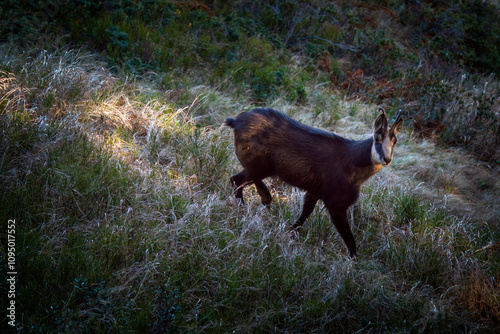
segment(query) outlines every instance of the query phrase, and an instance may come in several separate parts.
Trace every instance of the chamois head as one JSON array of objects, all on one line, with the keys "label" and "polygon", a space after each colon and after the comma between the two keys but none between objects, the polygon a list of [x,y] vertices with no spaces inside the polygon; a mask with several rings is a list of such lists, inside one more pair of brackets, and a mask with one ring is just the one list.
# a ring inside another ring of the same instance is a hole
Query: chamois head
[{"label": "chamois head", "polygon": [[401,111],[399,111],[395,121],[389,130],[388,127],[388,120],[384,109],[380,107],[379,111],[382,113],[377,118],[374,124],[374,139],[372,149],[372,161],[374,165],[378,165],[387,166],[391,163],[393,154],[393,149],[397,141],[396,135],[401,129],[403,124],[403,120],[401,117]]}]

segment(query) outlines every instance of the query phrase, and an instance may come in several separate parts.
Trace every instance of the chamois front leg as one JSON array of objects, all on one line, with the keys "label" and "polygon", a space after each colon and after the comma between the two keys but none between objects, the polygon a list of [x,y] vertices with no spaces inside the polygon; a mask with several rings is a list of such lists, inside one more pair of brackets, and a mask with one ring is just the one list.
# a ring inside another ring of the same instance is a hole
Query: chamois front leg
[{"label": "chamois front leg", "polygon": [[350,229],[348,220],[347,215],[347,208],[338,208],[331,204],[325,203],[326,206],[329,211],[332,221],[339,233],[343,239],[349,251],[351,257],[354,258],[356,257],[356,246],[354,237]]},{"label": "chamois front leg", "polygon": [[302,212],[300,216],[296,222],[292,225],[291,230],[294,231],[300,231],[302,228],[302,226],[305,221],[310,215],[313,211],[318,200],[318,197],[308,192],[307,191],[304,197],[304,200]]}]

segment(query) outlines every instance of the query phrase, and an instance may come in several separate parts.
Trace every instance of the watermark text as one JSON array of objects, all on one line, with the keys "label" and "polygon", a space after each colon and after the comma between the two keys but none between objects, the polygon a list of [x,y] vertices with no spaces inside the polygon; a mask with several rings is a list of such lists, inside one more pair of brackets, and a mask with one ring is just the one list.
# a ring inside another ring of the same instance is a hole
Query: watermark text
[{"label": "watermark text", "polygon": [[16,278],[17,274],[16,257],[16,220],[8,220],[7,231],[7,280],[8,284],[7,293],[8,300],[7,315],[9,325],[15,327],[16,313]]}]

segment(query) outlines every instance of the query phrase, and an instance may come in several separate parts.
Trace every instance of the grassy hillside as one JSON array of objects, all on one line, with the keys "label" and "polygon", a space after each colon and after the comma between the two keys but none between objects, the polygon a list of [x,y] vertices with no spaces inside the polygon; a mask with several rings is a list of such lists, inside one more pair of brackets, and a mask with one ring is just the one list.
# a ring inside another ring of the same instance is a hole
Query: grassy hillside
[{"label": "grassy hillside", "polygon": [[[1,286],[7,292],[7,221],[16,220],[16,325],[18,332],[121,332],[238,332],[330,332],[494,332],[500,324],[499,154],[498,83],[492,73],[499,73],[495,58],[497,32],[495,7],[477,2],[446,3],[436,7],[433,2],[289,2],[255,3],[136,1],[60,1],[51,7],[40,1],[3,2],[0,59],[0,219],[2,231]],[[358,262],[350,259],[323,206],[317,207],[296,239],[285,231],[299,214],[303,193],[275,179],[267,180],[273,193],[273,205],[264,209],[254,188],[246,190],[247,206],[237,205],[228,177],[241,169],[234,154],[231,131],[221,126],[223,119],[262,104],[276,108],[306,123],[356,139],[368,136],[380,104],[392,115],[400,107],[408,120],[398,142],[393,165],[379,172],[363,189],[360,201],[348,212],[359,250]],[[7,299],[1,298],[1,327],[11,329],[7,323]]]}]

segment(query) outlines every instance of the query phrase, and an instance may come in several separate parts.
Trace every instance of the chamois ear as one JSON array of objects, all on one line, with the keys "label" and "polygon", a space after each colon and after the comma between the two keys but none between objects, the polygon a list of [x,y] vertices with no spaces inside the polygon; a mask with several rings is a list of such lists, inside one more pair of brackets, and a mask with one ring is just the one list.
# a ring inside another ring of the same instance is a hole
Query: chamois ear
[{"label": "chamois ear", "polygon": [[381,112],[381,113],[377,118],[375,121],[374,126],[374,131],[375,133],[380,132],[385,132],[387,129],[388,124],[387,117],[383,108],[379,108],[379,109]]},{"label": "chamois ear", "polygon": [[401,116],[401,110],[400,110],[393,125],[392,126],[390,132],[391,132],[395,135],[401,130],[404,122],[403,118],[399,117]]},{"label": "chamois ear", "polygon": [[391,131],[395,136],[401,130],[404,122],[405,121],[401,118],[399,118],[393,125],[391,129]]}]

